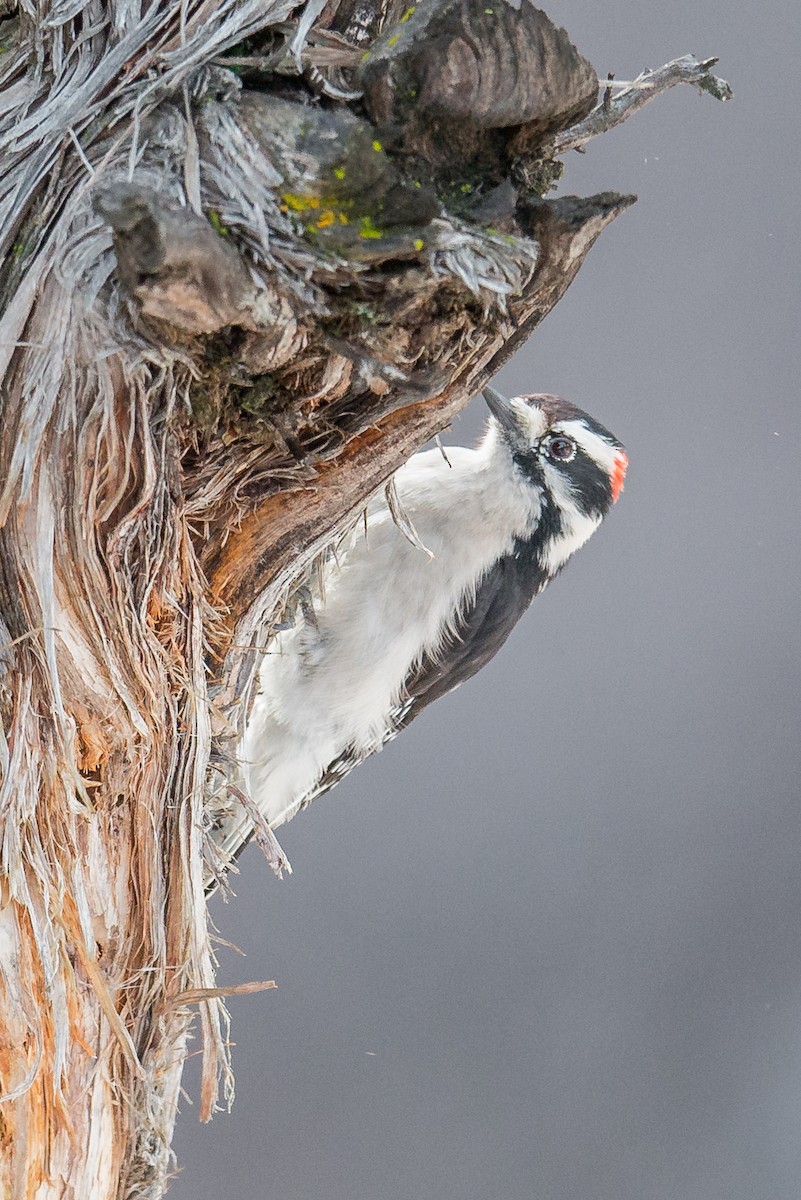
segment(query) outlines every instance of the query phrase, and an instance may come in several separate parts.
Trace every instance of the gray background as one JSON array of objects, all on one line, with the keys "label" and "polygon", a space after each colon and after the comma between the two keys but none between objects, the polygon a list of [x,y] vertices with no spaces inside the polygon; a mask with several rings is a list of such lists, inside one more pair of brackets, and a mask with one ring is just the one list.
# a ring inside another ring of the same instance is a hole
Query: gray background
[{"label": "gray background", "polygon": [[[683,52],[717,53],[738,97],[728,106],[679,88],[569,162],[561,191],[634,190],[641,202],[604,235],[561,305],[497,382],[503,389],[559,391],[608,424],[630,449],[631,467],[625,495],[598,535],[527,615],[498,659],[471,683],[424,714],[409,732],[281,832],[296,875],[280,885],[252,849],[244,857],[235,902],[213,905],[220,933],[248,951],[247,960],[224,952],[220,982],[276,977],[280,990],[232,1001],[238,1103],[206,1129],[185,1102],[175,1143],[183,1170],[169,1193],[173,1200],[728,1200],[798,1200],[801,1192],[801,825],[798,800],[799,585],[798,239],[798,132],[799,90],[797,0],[769,4],[553,0],[547,7],[599,69],[625,78]],[[452,440],[472,439],[484,416],[476,404]]]}]

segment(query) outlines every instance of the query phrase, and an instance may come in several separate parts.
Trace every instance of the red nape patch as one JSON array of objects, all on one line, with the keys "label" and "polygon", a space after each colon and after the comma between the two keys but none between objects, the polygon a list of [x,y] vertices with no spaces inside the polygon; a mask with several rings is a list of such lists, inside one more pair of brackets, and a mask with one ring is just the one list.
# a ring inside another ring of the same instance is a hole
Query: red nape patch
[{"label": "red nape patch", "polygon": [[624,486],[624,482],[629,459],[627,455],[622,450],[615,459],[611,477],[611,494],[613,503],[616,502]]}]

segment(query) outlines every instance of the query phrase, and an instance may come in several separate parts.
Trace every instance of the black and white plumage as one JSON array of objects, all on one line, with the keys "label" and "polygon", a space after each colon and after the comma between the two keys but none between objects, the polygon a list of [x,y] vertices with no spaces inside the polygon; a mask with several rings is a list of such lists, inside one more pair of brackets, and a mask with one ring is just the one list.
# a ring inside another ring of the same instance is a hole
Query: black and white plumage
[{"label": "black and white plumage", "polygon": [[[396,494],[431,558],[404,536],[384,498],[371,502],[365,526],[354,529],[326,568],[322,597],[295,627],[278,634],[264,659],[243,745],[244,772],[251,796],[272,827],[278,827],[402,729],[431,702],[463,683],[494,656],[530,603],[596,529],[622,488],[627,462],[623,447],[607,430],[567,401],[546,394],[505,399],[489,388],[483,393],[492,413],[484,439],[476,449],[449,448],[447,462],[437,449],[416,454],[395,476]],[[247,835],[247,817],[225,839],[230,850]]]}]

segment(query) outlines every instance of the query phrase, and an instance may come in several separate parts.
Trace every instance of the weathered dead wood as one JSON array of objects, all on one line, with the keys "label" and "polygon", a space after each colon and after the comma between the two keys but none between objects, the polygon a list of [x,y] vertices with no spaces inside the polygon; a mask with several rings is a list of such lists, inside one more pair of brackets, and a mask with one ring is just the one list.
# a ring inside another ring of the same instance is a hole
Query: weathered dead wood
[{"label": "weathered dead wood", "polygon": [[225,240],[219,237],[206,219],[150,189],[133,184],[119,183],[96,194],[95,208],[115,232],[113,242],[120,282],[138,303],[142,316],[159,320],[189,334],[213,333],[227,325],[246,322],[258,302],[268,309],[269,297],[264,288],[260,296],[240,256]]},{"label": "weathered dead wood", "polygon": [[609,97],[581,122],[553,137],[547,146],[550,152],[557,155],[579,148],[592,138],[620,124],[663,92],[681,83],[687,83],[723,102],[734,96],[730,84],[711,73],[711,69],[719,60],[714,57],[699,61],[694,55],[685,55],[655,70],[646,70],[620,92]]},{"label": "weathered dead wood", "polygon": [[591,65],[578,53],[566,34],[533,5],[488,4],[483,0],[445,0],[435,5],[410,6],[397,26],[392,25],[366,50],[356,75],[369,116],[408,154],[429,164],[435,172],[464,180],[478,164],[484,181],[504,176],[503,162],[511,135],[534,144],[550,129],[562,129],[589,112],[597,100],[597,77]]},{"label": "weathered dead wood", "polygon": [[[75,10],[40,0],[4,24],[0,76],[0,718],[0,1074],[5,1095],[0,1126],[0,1194],[19,1200],[158,1200],[170,1171],[170,1140],[193,1005],[198,1005],[204,1048],[201,1116],[213,1113],[219,1084],[231,1091],[222,996],[250,984],[217,985],[203,887],[223,870],[214,838],[220,816],[240,803],[236,755],[259,649],[276,619],[289,618],[316,559],[406,457],[449,420],[561,297],[594,240],[630,198],[542,201],[565,125],[590,109],[595,75],[562,32],[531,6],[430,0],[419,16],[400,1],[300,3],[284,0],[189,0],[184,6],[116,0]],[[272,865],[285,866],[280,850],[251,814]],[[255,62],[244,91],[236,73],[213,62]],[[505,55],[517,59],[518,73],[501,70]],[[441,59],[426,50],[435,31]]]}]

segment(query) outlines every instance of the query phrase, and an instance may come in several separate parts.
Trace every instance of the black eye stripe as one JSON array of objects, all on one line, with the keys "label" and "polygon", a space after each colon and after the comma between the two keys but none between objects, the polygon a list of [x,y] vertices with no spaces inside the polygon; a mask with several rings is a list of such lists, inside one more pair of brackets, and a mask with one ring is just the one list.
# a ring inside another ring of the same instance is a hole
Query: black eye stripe
[{"label": "black eye stripe", "polygon": [[[527,449],[515,449],[513,460],[523,476],[545,496],[549,496],[549,475],[556,470],[567,483],[570,494],[570,505],[585,515],[600,519],[609,509],[612,503],[612,484],[609,472],[571,433],[557,429],[549,429],[538,439],[533,439]],[[619,445],[608,431],[585,415],[580,414],[582,424],[589,432],[594,433],[608,446],[614,448]],[[569,443],[571,453],[567,457],[559,458],[559,449],[553,454],[554,441]]]}]

